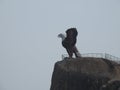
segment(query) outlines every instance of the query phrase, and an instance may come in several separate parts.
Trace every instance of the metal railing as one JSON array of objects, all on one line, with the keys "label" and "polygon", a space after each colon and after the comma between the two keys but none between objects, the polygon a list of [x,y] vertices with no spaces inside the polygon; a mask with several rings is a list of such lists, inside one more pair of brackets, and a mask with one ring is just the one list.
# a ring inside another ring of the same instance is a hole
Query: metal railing
[{"label": "metal railing", "polygon": [[[84,53],[86,54],[81,54],[81,57],[89,57],[102,58],[107,59],[113,61],[114,61],[120,64],[120,58],[114,56],[106,53]],[[62,57],[63,60],[66,56],[67,57],[69,56],[67,54],[63,54]]]}]

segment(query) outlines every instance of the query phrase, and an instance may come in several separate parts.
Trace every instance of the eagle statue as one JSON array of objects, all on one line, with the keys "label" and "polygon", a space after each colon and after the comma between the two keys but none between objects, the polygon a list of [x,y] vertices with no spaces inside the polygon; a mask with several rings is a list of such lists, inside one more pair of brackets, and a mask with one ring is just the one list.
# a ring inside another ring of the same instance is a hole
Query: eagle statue
[{"label": "eagle statue", "polygon": [[73,52],[74,53],[76,57],[81,57],[81,56],[76,46],[75,46],[77,39],[77,37],[78,33],[76,28],[71,28],[67,30],[66,31],[66,35],[65,35],[61,33],[57,36],[60,37],[62,40],[62,45],[66,50],[70,58],[74,57],[73,56]]}]

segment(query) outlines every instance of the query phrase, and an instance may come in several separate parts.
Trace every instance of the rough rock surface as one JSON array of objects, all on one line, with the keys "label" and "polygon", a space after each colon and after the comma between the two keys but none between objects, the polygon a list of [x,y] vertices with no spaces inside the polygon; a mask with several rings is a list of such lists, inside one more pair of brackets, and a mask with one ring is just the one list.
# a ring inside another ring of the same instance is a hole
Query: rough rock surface
[{"label": "rough rock surface", "polygon": [[71,59],[67,58],[61,61],[56,62],[54,68],[53,74],[52,77],[50,90],[120,90],[120,65],[117,64],[117,63],[107,60],[100,58],[89,58],[85,57],[87,58],[81,58]]}]

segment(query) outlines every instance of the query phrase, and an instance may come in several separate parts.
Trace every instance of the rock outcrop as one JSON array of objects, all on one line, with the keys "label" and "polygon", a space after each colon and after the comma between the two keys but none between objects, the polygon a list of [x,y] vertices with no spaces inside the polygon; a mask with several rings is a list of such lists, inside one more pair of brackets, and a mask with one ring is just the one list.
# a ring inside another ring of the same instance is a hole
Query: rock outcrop
[{"label": "rock outcrop", "polygon": [[115,62],[100,58],[89,58],[85,57],[87,58],[81,58],[71,59],[67,58],[61,61],[56,62],[53,73],[52,78],[50,90],[120,90],[120,65],[119,65]]}]

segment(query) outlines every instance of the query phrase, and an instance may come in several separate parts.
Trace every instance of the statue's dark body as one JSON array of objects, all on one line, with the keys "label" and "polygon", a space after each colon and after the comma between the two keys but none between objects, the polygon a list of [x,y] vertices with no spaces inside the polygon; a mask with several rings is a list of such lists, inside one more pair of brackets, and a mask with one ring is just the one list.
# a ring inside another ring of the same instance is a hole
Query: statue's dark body
[{"label": "statue's dark body", "polygon": [[69,57],[72,57],[74,52],[77,58],[76,50],[75,45],[77,40],[76,36],[77,38],[78,33],[76,29],[77,28],[71,28],[66,31],[67,36],[62,42],[63,47],[66,48],[67,51],[69,55]]}]

